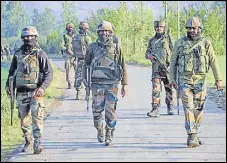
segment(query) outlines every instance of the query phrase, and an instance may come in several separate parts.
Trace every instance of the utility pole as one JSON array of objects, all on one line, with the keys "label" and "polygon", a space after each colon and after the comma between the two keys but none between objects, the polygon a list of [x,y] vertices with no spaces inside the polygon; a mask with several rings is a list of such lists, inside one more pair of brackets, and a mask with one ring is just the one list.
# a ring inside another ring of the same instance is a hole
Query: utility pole
[{"label": "utility pole", "polygon": [[180,18],[179,11],[179,1],[177,1],[177,37],[179,40],[180,36],[180,25],[179,16]]}]

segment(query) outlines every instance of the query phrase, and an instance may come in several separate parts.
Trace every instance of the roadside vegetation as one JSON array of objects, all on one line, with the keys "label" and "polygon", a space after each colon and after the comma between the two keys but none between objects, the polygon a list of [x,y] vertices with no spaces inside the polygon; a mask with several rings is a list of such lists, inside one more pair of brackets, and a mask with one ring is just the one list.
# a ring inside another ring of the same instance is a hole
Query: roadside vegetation
[{"label": "roadside vegetation", "polygon": [[[18,112],[16,107],[14,107],[13,118],[13,126],[10,125],[10,101],[7,96],[6,93],[5,89],[5,85],[8,74],[9,65],[9,61],[2,61],[1,64],[1,117],[1,161],[6,161],[9,154],[12,150],[16,148],[24,141],[22,132],[20,127],[20,123],[18,117]],[[45,96],[45,106],[61,96],[64,90],[65,86],[65,76],[64,72],[56,67],[56,65],[51,62],[52,68],[53,66],[54,75],[53,80],[50,86],[46,89]]]}]

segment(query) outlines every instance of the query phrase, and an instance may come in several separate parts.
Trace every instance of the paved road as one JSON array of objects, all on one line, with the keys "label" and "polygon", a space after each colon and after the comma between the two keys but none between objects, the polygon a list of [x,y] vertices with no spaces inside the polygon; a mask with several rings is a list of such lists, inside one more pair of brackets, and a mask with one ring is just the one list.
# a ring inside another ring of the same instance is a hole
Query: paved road
[{"label": "paved road", "polygon": [[[93,162],[119,161],[140,162],[154,162],[158,161],[169,162],[214,162],[226,162],[226,111],[218,108],[215,103],[207,100],[204,116],[201,127],[200,137],[205,144],[196,148],[187,148],[186,143],[187,137],[184,126],[184,117],[182,107],[180,109],[180,115],[169,116],[166,112],[166,108],[164,102],[164,95],[162,98],[162,106],[160,109],[161,118],[149,118],[145,115],[151,108],[150,102],[151,98],[151,87],[150,76],[151,68],[128,66],[129,78],[129,84],[127,96],[123,98],[119,96],[119,101],[117,111],[117,115],[118,119],[113,141],[114,145],[110,147],[105,147],[104,144],[98,143],[96,137],[96,130],[93,126],[92,113],[86,111],[86,102],[83,100],[75,101],[75,89],[66,90],[64,97],[57,109],[51,113],[45,122],[44,129],[44,133],[42,143],[44,150],[40,155],[33,155],[32,152],[28,154],[17,152],[11,157],[10,161],[21,162],[47,161],[82,162],[86,161]],[[63,67],[63,61],[54,62],[60,67]]]}]

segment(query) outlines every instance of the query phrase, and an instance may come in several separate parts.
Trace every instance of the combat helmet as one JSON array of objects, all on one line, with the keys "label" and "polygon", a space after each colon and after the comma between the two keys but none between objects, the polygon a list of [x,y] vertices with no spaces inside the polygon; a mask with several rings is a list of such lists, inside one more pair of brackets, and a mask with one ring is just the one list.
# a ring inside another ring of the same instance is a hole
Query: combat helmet
[{"label": "combat helmet", "polygon": [[186,23],[186,28],[189,27],[200,27],[198,28],[203,29],[202,21],[197,17],[193,16],[194,17],[189,18]]},{"label": "combat helmet", "polygon": [[163,26],[164,27],[165,26],[165,22],[163,21],[154,21],[154,28],[159,26]]},{"label": "combat helmet", "polygon": [[89,24],[84,21],[81,21],[79,25],[79,29],[89,29]]},{"label": "combat helmet", "polygon": [[111,23],[107,21],[101,21],[99,25],[97,27],[97,32],[101,30],[107,30],[113,32],[113,27]]},{"label": "combat helmet", "polygon": [[26,36],[30,36],[33,35],[37,37],[38,37],[38,33],[36,28],[33,26],[26,26],[26,27],[22,29],[21,38]]},{"label": "combat helmet", "polygon": [[67,23],[66,26],[66,30],[68,30],[70,28],[74,28],[74,25],[71,23]]}]

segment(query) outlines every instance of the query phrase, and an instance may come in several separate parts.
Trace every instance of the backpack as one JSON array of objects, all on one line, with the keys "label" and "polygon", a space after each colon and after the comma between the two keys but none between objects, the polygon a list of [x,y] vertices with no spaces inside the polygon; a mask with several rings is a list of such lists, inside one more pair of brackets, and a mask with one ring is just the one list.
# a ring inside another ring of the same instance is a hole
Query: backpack
[{"label": "backpack", "polygon": [[73,52],[76,57],[79,58],[84,58],[84,55],[85,57],[87,47],[85,46],[87,46],[86,39],[86,35],[80,34],[79,34],[75,36],[72,41]]}]

